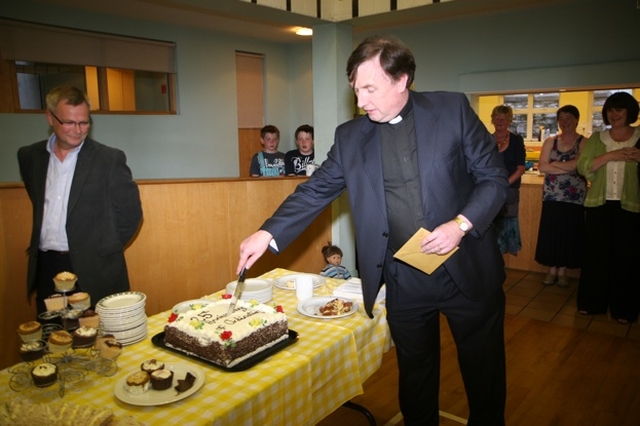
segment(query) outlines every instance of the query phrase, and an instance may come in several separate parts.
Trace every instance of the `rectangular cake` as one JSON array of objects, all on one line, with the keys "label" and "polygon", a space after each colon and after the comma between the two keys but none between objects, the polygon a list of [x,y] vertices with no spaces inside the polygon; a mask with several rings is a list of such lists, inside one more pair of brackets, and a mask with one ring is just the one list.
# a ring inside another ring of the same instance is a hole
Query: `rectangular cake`
[{"label": "rectangular cake", "polygon": [[172,316],[171,321],[165,327],[164,344],[188,354],[196,356],[224,367],[232,367],[258,353],[289,337],[287,316],[280,309],[255,302],[246,302],[239,299],[233,312],[228,316],[226,315],[230,302],[226,300],[219,300],[198,309],[194,309]]}]

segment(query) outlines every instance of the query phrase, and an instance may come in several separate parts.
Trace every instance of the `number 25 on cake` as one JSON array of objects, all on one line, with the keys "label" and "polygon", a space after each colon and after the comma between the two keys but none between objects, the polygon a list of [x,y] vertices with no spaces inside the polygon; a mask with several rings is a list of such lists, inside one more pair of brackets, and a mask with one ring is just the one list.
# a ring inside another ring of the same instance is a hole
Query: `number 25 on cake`
[{"label": "number 25 on cake", "polygon": [[238,300],[235,309],[230,315],[226,316],[229,305],[229,300],[219,300],[204,307],[172,315],[169,322],[165,327],[164,343],[168,346],[188,354],[196,356],[224,367],[232,367],[243,361],[288,338],[288,324],[287,317],[279,306],[273,307],[253,301],[249,302]]}]

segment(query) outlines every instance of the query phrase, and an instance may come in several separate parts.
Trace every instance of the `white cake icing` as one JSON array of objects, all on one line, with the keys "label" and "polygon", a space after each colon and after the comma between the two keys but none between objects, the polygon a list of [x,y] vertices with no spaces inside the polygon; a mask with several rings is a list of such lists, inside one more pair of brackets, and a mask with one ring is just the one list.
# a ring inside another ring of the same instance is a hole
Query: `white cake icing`
[{"label": "white cake icing", "polygon": [[232,314],[226,315],[231,303],[227,300],[220,300],[203,307],[172,316],[171,321],[165,328],[165,344],[188,354],[197,356],[223,366],[231,367],[276,344],[289,338],[287,317],[279,308],[258,303],[254,300],[248,301],[239,300]]},{"label": "white cake icing", "polygon": [[162,369],[162,370],[153,371],[152,376],[155,377],[162,379],[165,379],[171,377],[172,377],[173,373],[169,370]]},{"label": "white cake icing", "polygon": [[234,311],[228,316],[226,316],[230,301],[222,300],[208,305],[200,309],[192,310],[179,314],[176,320],[167,326],[174,327],[200,340],[203,345],[213,341],[223,344],[227,343],[229,339],[224,339],[223,332],[231,330],[233,341],[239,341],[253,333],[258,329],[279,321],[286,321],[286,315],[273,307],[261,304],[253,300],[249,302],[238,300]]},{"label": "white cake icing", "polygon": [[83,326],[79,328],[74,332],[80,336],[87,337],[91,337],[97,334],[97,329],[91,327]]},{"label": "white cake icing", "polygon": [[20,350],[25,351],[33,351],[38,350],[43,347],[43,343],[40,341],[33,341],[35,342],[30,342],[24,343],[21,345]]},{"label": "white cake icing", "polygon": [[57,369],[58,368],[54,365],[50,363],[44,363],[40,364],[32,370],[33,375],[41,377],[47,377],[52,375],[56,373]]}]

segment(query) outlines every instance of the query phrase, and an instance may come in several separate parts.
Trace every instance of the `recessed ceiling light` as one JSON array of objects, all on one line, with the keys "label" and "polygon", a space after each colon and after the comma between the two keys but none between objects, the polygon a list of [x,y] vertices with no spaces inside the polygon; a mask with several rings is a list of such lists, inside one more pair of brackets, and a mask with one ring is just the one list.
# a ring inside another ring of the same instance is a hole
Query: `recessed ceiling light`
[{"label": "recessed ceiling light", "polygon": [[302,36],[312,36],[313,32],[313,31],[311,28],[301,27],[296,30],[296,34]]}]

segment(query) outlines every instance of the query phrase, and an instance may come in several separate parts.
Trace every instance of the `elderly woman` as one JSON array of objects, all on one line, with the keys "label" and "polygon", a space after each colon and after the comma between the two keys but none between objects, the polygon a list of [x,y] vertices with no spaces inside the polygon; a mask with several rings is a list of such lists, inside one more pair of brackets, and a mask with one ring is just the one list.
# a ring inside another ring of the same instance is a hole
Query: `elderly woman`
[{"label": "elderly woman", "polygon": [[543,282],[544,286],[556,283],[560,287],[569,287],[569,282],[565,273],[567,268],[581,268],[584,236],[584,209],[583,205],[586,193],[586,179],[576,171],[577,158],[587,139],[576,131],[580,115],[578,109],[572,105],[565,105],[557,110],[557,120],[560,131],[558,135],[546,139],[542,145],[538,169],[545,174],[543,186],[543,202],[535,256],[537,262],[550,268]]},{"label": "elderly woman", "polygon": [[522,176],[525,171],[525,159],[526,155],[523,137],[508,130],[513,120],[513,112],[511,107],[507,105],[499,105],[494,108],[491,115],[491,121],[495,129],[493,135],[496,141],[497,148],[501,155],[508,173],[509,186],[507,190],[507,196],[505,205],[494,221],[498,235],[498,242],[501,252],[516,255],[522,247],[518,220],[519,198],[519,190]]},{"label": "elderly woman", "polygon": [[609,96],[603,105],[602,114],[604,123],[611,127],[607,130],[594,133],[587,141],[578,159],[577,170],[591,182],[585,199],[586,221],[586,248],[577,297],[578,310],[582,314],[606,314],[608,309],[612,318],[623,324],[636,321],[640,310],[640,287],[638,283],[638,265],[640,250],[640,186],[638,173],[640,128],[631,125],[638,120],[640,108],[636,99],[628,93],[618,92]]}]

